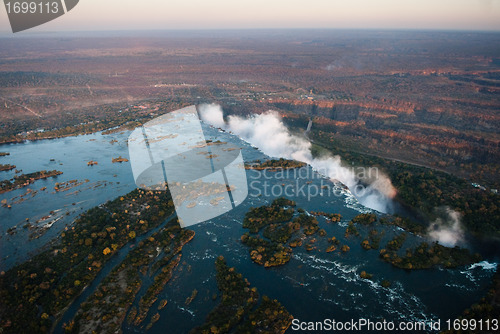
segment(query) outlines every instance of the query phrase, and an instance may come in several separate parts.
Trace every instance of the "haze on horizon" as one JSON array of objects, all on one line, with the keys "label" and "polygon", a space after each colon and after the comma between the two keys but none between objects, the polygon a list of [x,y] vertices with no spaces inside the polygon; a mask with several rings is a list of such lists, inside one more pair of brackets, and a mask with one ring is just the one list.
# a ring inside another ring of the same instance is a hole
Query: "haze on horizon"
[{"label": "haze on horizon", "polygon": [[[475,30],[500,31],[500,0],[353,0],[349,1],[327,0],[250,0],[231,1],[227,0],[140,0],[81,0],[77,7],[65,15],[53,21],[30,30],[27,32],[61,31],[135,30],[178,29],[245,29],[268,28],[329,28],[352,29],[413,29],[452,30]],[[5,8],[1,5],[0,14],[0,32],[11,32]]]}]

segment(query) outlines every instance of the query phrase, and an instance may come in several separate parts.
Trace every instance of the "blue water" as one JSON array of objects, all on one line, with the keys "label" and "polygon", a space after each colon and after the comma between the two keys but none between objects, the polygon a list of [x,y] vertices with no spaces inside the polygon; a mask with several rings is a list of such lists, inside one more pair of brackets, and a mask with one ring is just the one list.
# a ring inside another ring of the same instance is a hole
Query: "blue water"
[{"label": "blue water", "polygon": [[[42,170],[62,170],[62,175],[44,180],[38,180],[28,187],[5,193],[0,195],[0,201],[6,199],[12,208],[0,207],[0,269],[4,270],[29,257],[30,253],[46,244],[57,235],[81,213],[108,200],[129,192],[135,188],[131,170],[128,163],[112,163],[112,159],[120,156],[128,158],[128,150],[126,145],[127,133],[102,136],[97,134],[0,146],[0,152],[10,152],[10,156],[0,157],[0,163],[14,165],[25,174]],[[57,220],[45,234],[37,239],[30,240],[31,231],[22,227],[26,224],[26,217],[34,225],[39,227],[54,220]],[[65,192],[55,192],[54,187],[56,182],[65,182],[71,180],[90,181]],[[15,204],[28,190],[39,191],[34,197],[28,194],[25,201]],[[15,176],[15,170],[0,173],[0,179],[9,179]],[[11,237],[5,231],[16,226],[16,233]],[[86,165],[91,159],[99,164],[91,167]],[[51,217],[37,224],[36,221],[47,216]],[[40,191],[44,187],[48,188],[44,191]],[[115,143],[110,143],[114,140],[119,140]],[[51,215],[51,210],[56,213]]]},{"label": "blue water", "polygon": [[[359,204],[348,192],[314,175],[308,168],[303,168],[306,178],[296,179],[294,173],[280,177],[247,171],[249,182],[255,182],[246,201],[230,212],[204,223],[189,227],[196,232],[195,238],[183,248],[181,264],[157,300],[167,299],[169,304],[160,312],[160,319],[151,329],[151,333],[185,333],[195,326],[203,323],[206,316],[220,300],[212,301],[212,294],[218,293],[215,278],[214,260],[222,254],[230,266],[235,266],[260,292],[278,300],[300,321],[320,321],[324,319],[346,320],[364,318],[375,320],[385,319],[394,321],[411,320],[430,320],[455,318],[468,306],[479,299],[486,291],[496,267],[493,260],[472,266],[450,270],[442,269],[409,272],[395,268],[379,260],[377,250],[365,251],[360,246],[361,239],[356,237],[344,238],[344,232],[349,220],[361,212],[370,211]],[[128,158],[126,142],[129,132],[106,135],[98,134],[46,141],[1,146],[0,151],[10,152],[11,156],[0,158],[0,163],[14,164],[25,173],[44,169],[48,170],[57,169],[65,173],[56,178],[36,182],[28,187],[33,190],[47,189],[19,204],[12,204],[17,196],[26,193],[26,188],[0,195],[0,200],[7,199],[13,209],[0,208],[0,269],[5,270],[52,240],[83,211],[135,189],[130,163],[112,164],[111,159],[120,156]],[[317,190],[327,184],[337,191],[339,195],[309,197],[297,191],[290,196],[301,207],[308,211],[322,211],[342,214],[343,218],[339,224],[326,223],[320,216],[320,224],[330,236],[335,236],[352,249],[345,254],[323,252],[327,246],[326,240],[318,237],[317,250],[308,253],[302,248],[295,248],[292,260],[286,265],[278,268],[266,269],[251,262],[247,248],[240,243],[242,218],[249,208],[270,203],[283,187],[290,185],[292,189],[316,186]],[[213,140],[229,141],[243,148],[244,161],[266,158],[260,152],[232,135],[205,127],[206,134]],[[30,240],[30,232],[22,227],[28,217],[32,223],[41,217],[49,215],[50,211],[58,211],[49,219],[60,218],[40,239]],[[66,192],[53,193],[54,183],[73,179],[90,181]],[[401,230],[394,227],[379,227],[385,233],[379,244],[383,245]],[[77,307],[96,287],[93,283],[71,308],[71,314]],[[116,259],[103,268],[103,272],[108,272],[128,253],[125,249]],[[124,332],[142,332],[149,321],[149,316],[141,328],[123,326]],[[359,278],[361,269],[373,274],[373,281]],[[184,303],[195,288],[199,294],[189,306]],[[410,235],[406,243],[415,244],[422,240]],[[383,279],[391,281],[391,288],[383,288],[380,284]],[[17,226],[16,234],[10,236],[6,232],[11,226]],[[13,177],[13,172],[0,172],[1,178]],[[87,167],[88,160],[99,161],[97,166]],[[264,194],[263,186],[274,189],[274,193]],[[365,236],[369,230],[359,227],[361,234]],[[150,316],[155,313],[157,305],[153,305]]]}]

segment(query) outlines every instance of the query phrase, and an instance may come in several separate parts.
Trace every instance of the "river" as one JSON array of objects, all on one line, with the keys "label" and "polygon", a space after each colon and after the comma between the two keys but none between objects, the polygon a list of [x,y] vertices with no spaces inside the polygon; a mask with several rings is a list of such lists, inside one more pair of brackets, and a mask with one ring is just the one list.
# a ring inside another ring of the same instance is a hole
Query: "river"
[{"label": "river", "polygon": [[[195,238],[183,248],[181,262],[172,279],[161,293],[158,300],[167,299],[169,304],[160,312],[160,319],[151,329],[150,333],[185,333],[197,325],[202,324],[207,314],[218,302],[211,299],[217,291],[214,262],[217,256],[223,255],[230,266],[235,266],[261,293],[277,299],[300,321],[320,321],[327,318],[342,321],[363,318],[388,321],[453,319],[486,292],[496,267],[496,258],[488,258],[479,264],[455,269],[436,269],[416,271],[403,271],[379,260],[378,251],[366,251],[360,247],[360,238],[344,239],[344,232],[348,222],[358,213],[372,211],[359,204],[353,196],[342,187],[317,176],[309,167],[303,167],[299,176],[294,172],[284,174],[260,173],[248,169],[249,195],[242,204],[226,214],[189,228],[196,232]],[[99,133],[81,136],[0,146],[0,151],[9,152],[11,156],[1,157],[0,164],[14,164],[25,173],[41,170],[59,170],[64,173],[58,177],[34,182],[28,187],[0,195],[0,200],[6,199],[12,208],[0,207],[0,269],[5,270],[22,261],[51,241],[81,213],[90,208],[131,191],[135,186],[129,162],[111,163],[112,158],[120,156],[128,158],[127,139],[130,131],[106,135]],[[286,195],[307,211],[322,211],[341,214],[343,218],[339,224],[328,223],[319,216],[320,225],[331,236],[335,236],[352,249],[347,254],[326,253],[327,241],[318,237],[317,251],[309,252],[296,247],[292,260],[285,266],[267,269],[252,263],[247,249],[240,241],[240,236],[245,232],[241,225],[244,215],[250,208],[270,203],[288,184],[291,191]],[[242,148],[244,160],[249,161],[266,158],[261,152],[232,135],[204,126],[204,130],[209,139],[229,142]],[[74,302],[63,320],[68,320],[78,307],[97,287],[97,280]],[[124,258],[130,248],[128,244],[104,267],[99,275],[100,279]],[[34,231],[24,227],[27,217],[32,225],[54,224],[37,239],[29,240]],[[54,192],[54,184],[72,180],[89,181],[64,192]],[[402,230],[396,227],[378,227],[383,236],[381,246]],[[328,196],[299,191],[311,187],[332,189]],[[189,306],[184,303],[195,288],[200,292]],[[141,332],[145,329],[123,325],[124,333]],[[415,245],[422,241],[419,237],[409,236],[405,245]],[[358,276],[361,270],[374,274],[374,280],[363,279]],[[15,203],[29,189],[38,193],[34,196],[29,193],[21,203]],[[14,177],[14,171],[0,173],[2,179]],[[392,284],[388,289],[381,286],[381,280],[389,280]],[[87,166],[87,161],[98,161],[96,166]],[[16,227],[13,235],[8,234],[7,229]],[[368,232],[362,227],[358,227],[362,234]],[[50,216],[37,224],[37,219]],[[151,313],[144,323],[148,324]]]}]

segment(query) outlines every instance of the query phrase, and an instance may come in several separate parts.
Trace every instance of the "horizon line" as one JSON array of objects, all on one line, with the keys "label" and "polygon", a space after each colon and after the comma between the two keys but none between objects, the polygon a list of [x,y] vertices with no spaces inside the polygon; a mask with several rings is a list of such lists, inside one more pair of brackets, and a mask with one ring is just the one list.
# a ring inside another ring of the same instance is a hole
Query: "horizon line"
[{"label": "horizon line", "polygon": [[114,29],[92,30],[70,30],[62,31],[58,30],[50,31],[30,31],[30,30],[14,33],[10,30],[6,30],[0,31],[0,37],[10,36],[13,37],[20,36],[27,37],[30,35],[34,35],[38,36],[48,34],[63,34],[102,33],[136,33],[159,32],[213,32],[262,31],[349,31],[378,32],[434,32],[457,33],[500,33],[500,29],[496,30],[482,29],[427,28],[363,28],[323,27],[294,27],[278,28],[274,27],[266,28],[255,28],[250,28],[158,28],[136,29]]}]

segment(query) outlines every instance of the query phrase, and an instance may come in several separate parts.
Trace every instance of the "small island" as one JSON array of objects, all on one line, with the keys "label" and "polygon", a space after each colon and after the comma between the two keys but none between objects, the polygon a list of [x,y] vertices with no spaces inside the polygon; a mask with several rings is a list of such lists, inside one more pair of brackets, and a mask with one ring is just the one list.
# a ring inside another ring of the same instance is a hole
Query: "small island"
[{"label": "small island", "polygon": [[45,179],[63,174],[63,172],[55,170],[49,171],[42,170],[37,172],[26,174],[17,175],[13,179],[0,181],[0,194],[17,189],[23,188],[28,186],[38,180]]},{"label": "small island", "polygon": [[128,162],[129,160],[125,158],[122,158],[120,155],[118,158],[114,158],[112,159],[112,163],[117,163]]},{"label": "small island", "polygon": [[224,257],[219,256],[215,263],[217,284],[222,294],[221,303],[214,308],[208,315],[204,324],[191,330],[190,334],[234,333],[284,333],[291,324],[293,317],[277,300],[273,300],[267,296],[263,296],[260,304],[255,308],[259,301],[259,295],[257,289],[251,286],[247,279],[243,278],[234,268],[230,268],[226,263]]},{"label": "small island", "polygon": [[374,249],[378,249],[380,244],[380,242],[383,232],[381,233],[374,229],[371,229],[369,232],[368,238],[364,239],[361,243],[361,246],[366,250]]},{"label": "small island", "polygon": [[373,278],[373,274],[370,274],[365,271],[361,271],[361,273],[359,275],[360,278],[365,279],[371,280]]},{"label": "small island", "polygon": [[[177,219],[171,219],[163,230],[154,234],[142,241],[130,252],[122,263],[113,270],[99,286],[94,294],[85,302],[81,306],[74,320],[64,326],[67,331],[76,331],[89,333],[93,331],[100,332],[117,332],[125,319],[130,324],[137,326],[141,325],[158,299],[158,296],[172,277],[173,272],[180,262],[182,247],[194,238],[194,231],[180,228]],[[147,289],[144,295],[140,298],[138,308],[134,307],[130,308],[142,285],[145,276],[153,276],[153,282]],[[147,326],[151,327],[159,318],[159,314],[152,315],[152,320]],[[162,308],[166,305],[166,301],[162,301],[152,312]],[[162,250],[160,259],[155,262],[158,250]],[[93,320],[89,321],[90,316]]]},{"label": "small island", "polygon": [[352,220],[351,222],[349,222],[348,226],[345,231],[345,238],[349,238],[349,236],[356,236],[356,237],[360,235],[359,231],[358,230],[354,224]]},{"label": "small island", "polygon": [[473,254],[468,250],[463,248],[457,247],[452,248],[441,245],[436,242],[429,245],[427,242],[422,242],[414,248],[407,248],[402,251],[404,245],[407,239],[408,233],[412,233],[418,236],[425,235],[424,225],[413,222],[408,219],[395,216],[384,217],[379,219],[375,214],[369,213],[356,215],[349,223],[345,232],[345,237],[356,236],[360,236],[357,226],[362,225],[370,228],[368,235],[360,243],[361,247],[366,250],[378,249],[380,246],[380,241],[385,231],[379,232],[373,227],[377,221],[382,225],[396,226],[404,229],[406,231],[395,235],[379,252],[379,255],[382,260],[389,263],[395,267],[402,269],[409,270],[430,269],[436,267],[452,268],[467,265],[481,261],[481,256],[478,254]]},{"label": "small island", "polygon": [[437,242],[430,245],[424,241],[414,249],[408,248],[404,256],[399,256],[396,251],[401,247],[400,239],[395,239],[388,244],[384,249],[380,250],[380,258],[398,268],[409,270],[428,269],[440,266],[446,268],[453,268],[467,265],[481,261],[481,256],[478,254],[471,254],[469,250],[457,247],[451,248],[440,245]]},{"label": "small island", "polygon": [[63,182],[56,182],[54,186],[55,193],[56,192],[64,192],[70,190],[83,184],[86,183],[91,182],[87,179],[86,179],[82,181],[75,180],[71,180]]},{"label": "small island", "polygon": [[0,171],[9,171],[15,169],[16,167],[15,165],[5,164],[0,164]]},{"label": "small island", "polygon": [[[287,221],[291,219],[293,215],[294,211],[293,206],[295,206],[295,202],[282,199],[277,199],[269,206],[263,206],[256,208],[251,208],[249,212],[245,216],[243,223],[243,228],[249,229],[251,233],[257,233],[264,227],[270,224],[275,223],[279,223]],[[285,209],[284,203],[291,207]]]},{"label": "small island", "polygon": [[322,216],[326,218],[327,218],[327,222],[334,222],[332,223],[340,222],[342,218],[343,217],[339,214],[335,213],[328,213],[320,211],[320,212],[311,211],[310,213],[315,216]]},{"label": "small island", "polygon": [[408,218],[401,217],[397,216],[393,216],[391,217],[384,217],[379,220],[381,224],[386,225],[396,226],[401,228],[408,232],[418,235],[422,236],[426,234],[426,226],[422,224],[417,223]]},{"label": "small island", "polygon": [[290,169],[301,168],[307,165],[302,162],[294,160],[289,160],[281,158],[277,160],[268,160],[262,163],[259,160],[251,164],[245,165],[245,169],[261,170],[276,171],[286,169]]},{"label": "small island", "polygon": [[251,248],[250,253],[252,261],[267,268],[270,267],[283,265],[287,263],[291,258],[292,249],[289,247],[287,247],[280,243],[268,241],[263,239],[259,237],[254,237],[247,234],[244,234],[241,238],[242,243]]},{"label": "small island", "polygon": [[377,220],[377,218],[376,214],[370,213],[366,213],[364,214],[360,214],[354,217],[352,220],[353,223],[356,224],[370,225],[376,222]]},{"label": "small island", "polygon": [[[327,237],[327,233],[324,229],[320,229],[318,220],[312,215],[305,214],[305,210],[300,208],[297,210],[298,214],[294,218],[296,202],[282,197],[276,199],[268,206],[263,206],[256,208],[251,208],[245,216],[242,227],[250,230],[241,236],[241,242],[249,248],[251,260],[257,264],[267,268],[283,265],[290,261],[294,248],[303,246],[309,252],[317,248],[315,236],[322,237]],[[335,237],[331,237],[332,243],[327,249],[327,252],[332,252],[337,249],[338,241]],[[340,219],[340,215],[334,214],[321,213],[322,216],[329,217],[334,220]],[[341,249],[346,252],[346,246]]]}]

